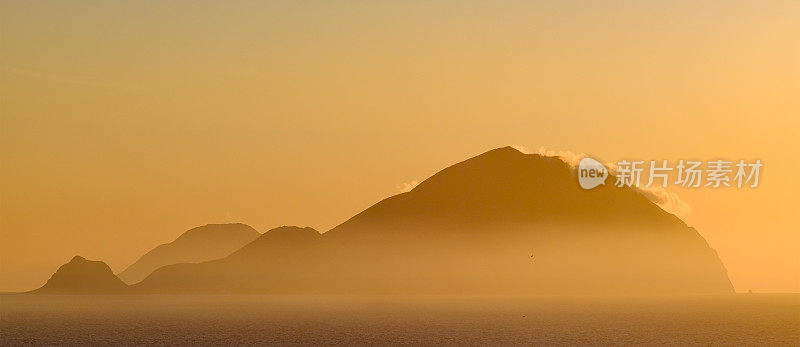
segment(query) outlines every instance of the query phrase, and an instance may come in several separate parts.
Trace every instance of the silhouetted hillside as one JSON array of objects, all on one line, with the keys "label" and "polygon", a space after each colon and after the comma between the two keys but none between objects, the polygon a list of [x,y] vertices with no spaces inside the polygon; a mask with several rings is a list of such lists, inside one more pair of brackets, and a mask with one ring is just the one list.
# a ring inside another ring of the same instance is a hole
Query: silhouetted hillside
[{"label": "silhouetted hillside", "polygon": [[118,275],[128,284],[139,282],[155,270],[163,266],[180,263],[197,263],[222,258],[228,255],[257,238],[260,234],[253,228],[244,224],[238,223],[234,224],[210,224],[188,230],[172,242],[160,245],[148,252]]},{"label": "silhouetted hillside", "polygon": [[317,264],[320,234],[312,228],[302,228],[291,226],[284,226],[267,231],[257,239],[225,258],[198,264],[177,264],[166,266],[154,271],[152,275],[132,287],[136,291],[168,293],[194,292],[199,293],[259,293],[264,292],[294,294],[305,292],[319,284],[314,282],[320,268]]},{"label": "silhouetted hillside", "polygon": [[528,294],[727,293],[733,290],[724,267],[715,253],[698,233],[676,217],[664,211],[635,190],[608,185],[589,190],[580,189],[573,169],[558,158],[527,154],[508,147],[493,150],[445,169],[426,180],[411,191],[385,199],[322,235],[309,228],[284,227],[272,230],[227,258],[199,264],[181,264],[160,268],[134,288],[139,292],[244,292],[267,293]]},{"label": "silhouetted hillside", "polygon": [[122,293],[128,286],[115,276],[107,264],[101,261],[91,261],[79,256],[75,256],[71,261],[61,266],[51,277],[44,286],[32,292],[39,294],[101,294]]}]

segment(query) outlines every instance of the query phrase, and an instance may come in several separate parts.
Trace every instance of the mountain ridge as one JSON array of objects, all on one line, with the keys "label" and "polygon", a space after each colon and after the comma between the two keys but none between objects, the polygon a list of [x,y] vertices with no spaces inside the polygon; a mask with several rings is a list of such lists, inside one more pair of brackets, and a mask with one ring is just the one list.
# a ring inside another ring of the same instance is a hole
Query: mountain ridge
[{"label": "mountain ridge", "polygon": [[223,258],[197,263],[182,263],[163,266],[129,289],[133,293],[203,293],[314,294],[408,294],[505,295],[554,294],[558,295],[683,294],[732,293],[733,289],[724,266],[716,253],[696,230],[662,209],[635,189],[604,185],[588,191],[579,187],[574,168],[560,158],[529,154],[507,147],[489,151],[441,170],[410,191],[385,198],[322,234],[312,228],[285,226],[270,230]]},{"label": "mountain ridge", "polygon": [[179,263],[194,263],[212,260],[225,257],[260,236],[256,230],[248,225],[240,223],[231,223],[227,224],[208,224],[187,230],[173,241],[159,245],[143,255],[135,262],[117,275],[128,284],[137,283],[146,277],[155,270],[163,266]]},{"label": "mountain ridge", "polygon": [[[696,231],[675,216],[665,211],[634,189],[605,186],[589,191],[580,189],[572,167],[559,158],[528,154],[507,147],[489,151],[441,170],[410,191],[392,196],[380,201],[312,240],[285,247],[273,247],[287,251],[280,257],[253,252],[246,262],[227,258],[216,262],[155,273],[137,286],[143,292],[215,292],[389,294],[467,293],[471,294],[580,293],[692,293],[731,292],[732,288],[725,269],[715,252]],[[225,278],[228,284],[205,284],[205,289],[182,286],[171,278]]]}]

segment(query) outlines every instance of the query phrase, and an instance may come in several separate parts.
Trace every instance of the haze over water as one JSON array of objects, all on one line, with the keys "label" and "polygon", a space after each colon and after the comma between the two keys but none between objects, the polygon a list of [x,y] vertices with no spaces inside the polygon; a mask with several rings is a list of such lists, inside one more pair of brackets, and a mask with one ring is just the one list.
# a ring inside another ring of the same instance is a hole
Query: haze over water
[{"label": "haze over water", "polygon": [[0,298],[0,343],[4,345],[33,344],[111,345],[128,344],[206,344],[217,345],[240,344],[327,345],[377,344],[542,345],[618,345],[641,344],[656,345],[720,344],[751,345],[800,345],[800,295],[737,294],[722,296],[628,298],[603,298],[391,297],[251,296],[39,296],[5,295]]}]

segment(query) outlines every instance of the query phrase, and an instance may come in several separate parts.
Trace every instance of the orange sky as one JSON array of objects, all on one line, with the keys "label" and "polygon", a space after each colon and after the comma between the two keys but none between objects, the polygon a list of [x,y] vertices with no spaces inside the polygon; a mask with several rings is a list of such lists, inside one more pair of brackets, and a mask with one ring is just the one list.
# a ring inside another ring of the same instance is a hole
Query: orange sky
[{"label": "orange sky", "polygon": [[398,192],[407,181],[422,180],[446,166],[492,148],[510,144],[589,153],[604,159],[762,159],[761,187],[753,190],[674,189],[693,209],[685,219],[717,249],[738,291],[800,291],[800,225],[797,215],[800,164],[800,3],[792,1],[664,2],[622,1],[553,3],[445,1],[425,4],[402,2],[229,2],[41,3],[5,1],[0,6],[0,290],[25,290],[40,286],[55,269],[76,254],[105,261],[118,272],[156,244],[170,241],[189,228],[208,223],[243,221],[262,231],[287,223],[326,230],[383,198]]}]

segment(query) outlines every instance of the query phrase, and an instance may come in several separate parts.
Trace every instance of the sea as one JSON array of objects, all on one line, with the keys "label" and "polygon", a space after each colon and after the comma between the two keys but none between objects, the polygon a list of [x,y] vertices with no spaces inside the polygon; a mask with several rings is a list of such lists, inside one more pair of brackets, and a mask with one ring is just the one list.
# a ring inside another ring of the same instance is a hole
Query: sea
[{"label": "sea", "polygon": [[646,297],[379,297],[334,296],[106,295],[34,295],[0,294],[0,342],[3,346],[32,345],[275,345],[283,346],[372,345],[490,345],[571,345],[745,345],[800,346],[800,294],[735,294],[719,296]]}]

